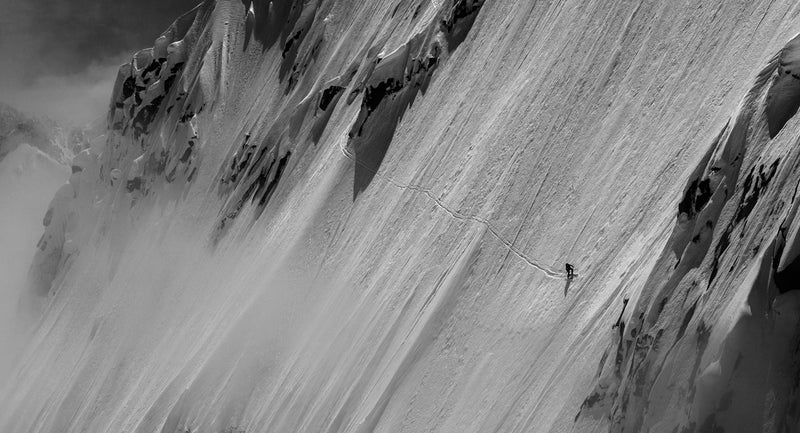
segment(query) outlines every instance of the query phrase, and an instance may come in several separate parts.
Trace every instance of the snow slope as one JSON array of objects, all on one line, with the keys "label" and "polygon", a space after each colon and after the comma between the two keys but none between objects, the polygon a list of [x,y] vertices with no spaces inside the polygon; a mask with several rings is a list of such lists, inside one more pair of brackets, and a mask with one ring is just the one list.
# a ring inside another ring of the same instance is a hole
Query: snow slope
[{"label": "snow slope", "polygon": [[58,187],[66,181],[67,169],[41,151],[26,144],[20,144],[0,162],[0,276],[0,299],[0,346],[4,348],[0,353],[0,386],[5,384],[9,371],[23,341],[21,327],[15,310],[17,301],[24,289],[28,267],[33,257],[37,241],[41,235],[41,218],[45,211],[50,198]]},{"label": "snow slope", "polygon": [[[121,67],[109,108],[107,137],[76,157],[68,191],[56,202],[44,237],[53,241],[34,259],[30,274],[47,305],[12,381],[0,397],[0,430],[15,432],[468,432],[592,432],[797,431],[800,427],[798,392],[798,184],[800,92],[795,88],[800,8],[790,2],[705,0],[683,3],[646,1],[445,1],[209,0],[179,19],[153,44]],[[575,264],[578,279],[565,281],[564,262]]]}]

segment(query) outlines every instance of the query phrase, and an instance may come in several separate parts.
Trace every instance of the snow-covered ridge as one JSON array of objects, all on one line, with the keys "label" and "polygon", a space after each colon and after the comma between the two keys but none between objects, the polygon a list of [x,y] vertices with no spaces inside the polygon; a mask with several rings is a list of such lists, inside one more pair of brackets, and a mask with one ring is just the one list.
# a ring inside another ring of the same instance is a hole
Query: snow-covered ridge
[{"label": "snow-covered ridge", "polygon": [[[120,68],[109,109],[107,132],[72,160],[72,175],[51,203],[29,281],[32,304],[41,304],[41,316],[13,382],[1,395],[0,430],[18,432],[222,432],[611,431],[615,432],[794,431],[800,418],[796,358],[800,304],[797,280],[800,253],[798,109],[796,17],[778,2],[699,2],[691,8],[644,2],[419,1],[206,0]],[[566,281],[563,262],[576,264],[578,278]]]}]

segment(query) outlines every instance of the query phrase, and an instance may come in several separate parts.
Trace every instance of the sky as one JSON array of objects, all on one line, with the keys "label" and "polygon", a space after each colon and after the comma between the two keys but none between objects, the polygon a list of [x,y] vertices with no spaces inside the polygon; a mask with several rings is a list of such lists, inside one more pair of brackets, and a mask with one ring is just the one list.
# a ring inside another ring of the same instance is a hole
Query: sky
[{"label": "sky", "polygon": [[176,18],[196,5],[201,0],[0,0],[0,97],[0,101],[28,114],[50,118],[64,125],[81,125],[103,116],[106,112],[111,90],[119,65],[125,63],[136,50],[152,46],[153,42]]}]

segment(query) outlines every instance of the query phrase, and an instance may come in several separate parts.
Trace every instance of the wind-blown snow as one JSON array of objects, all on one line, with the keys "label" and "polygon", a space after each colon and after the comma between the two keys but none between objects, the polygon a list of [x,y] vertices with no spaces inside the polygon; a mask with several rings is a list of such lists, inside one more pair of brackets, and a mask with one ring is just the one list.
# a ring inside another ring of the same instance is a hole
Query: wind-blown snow
[{"label": "wind-blown snow", "polygon": [[24,319],[18,314],[16,301],[24,291],[28,267],[33,257],[37,241],[41,234],[41,218],[45,211],[49,200],[59,186],[66,181],[67,169],[39,150],[24,143],[0,160],[0,276],[0,341],[0,347],[4,347],[0,354],[0,388],[5,384],[15,357],[19,354],[25,334]]},{"label": "wind-blown snow", "polygon": [[[798,104],[791,79],[799,21],[791,5],[768,1],[702,1],[680,6],[666,2],[558,2],[450,0],[444,2],[296,0],[208,1],[184,16],[120,70],[109,108],[107,139],[81,154],[69,183],[73,198],[53,208],[76,224],[45,228],[61,253],[58,261],[34,260],[31,272],[47,304],[10,386],[0,398],[0,429],[17,432],[227,432],[610,431],[614,432],[789,431],[797,430],[798,252]],[[577,280],[565,280],[564,262],[576,265]]]}]

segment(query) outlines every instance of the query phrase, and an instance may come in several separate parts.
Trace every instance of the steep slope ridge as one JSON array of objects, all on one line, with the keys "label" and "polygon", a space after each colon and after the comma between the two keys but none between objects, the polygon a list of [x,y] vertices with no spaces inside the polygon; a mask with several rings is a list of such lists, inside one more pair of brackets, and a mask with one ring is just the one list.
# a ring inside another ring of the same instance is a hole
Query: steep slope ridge
[{"label": "steep slope ridge", "polygon": [[[52,293],[13,383],[3,392],[0,425],[7,431],[213,431],[686,431],[796,428],[797,403],[792,379],[797,310],[789,277],[796,260],[796,101],[792,83],[797,8],[772,2],[703,1],[684,8],[660,2],[401,2],[255,1],[205,1],[121,69],[110,108],[108,138],[75,158],[70,199],[53,210],[76,224],[47,227],[60,254],[44,271],[34,262],[32,275],[50,274],[38,292]],[[566,283],[560,268],[567,259],[578,266],[579,279]]]}]

